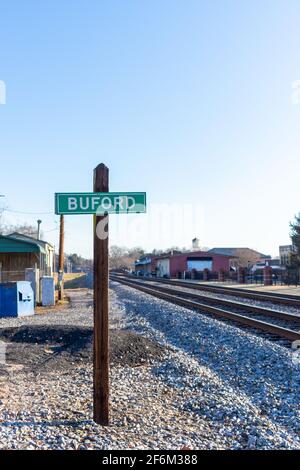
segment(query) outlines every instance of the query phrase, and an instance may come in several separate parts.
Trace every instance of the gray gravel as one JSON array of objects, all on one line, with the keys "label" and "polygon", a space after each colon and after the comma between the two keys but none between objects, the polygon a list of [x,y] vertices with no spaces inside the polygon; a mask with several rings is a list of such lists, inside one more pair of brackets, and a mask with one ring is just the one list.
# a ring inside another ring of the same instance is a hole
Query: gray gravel
[{"label": "gray gravel", "polygon": [[[174,347],[173,364],[166,362],[160,367],[158,374],[167,383],[195,393],[191,393],[191,397],[186,399],[185,408],[193,410],[196,414],[209,419],[219,435],[223,436],[230,448],[239,448],[246,437],[253,436],[257,437],[255,447],[260,448],[300,448],[300,412],[299,407],[300,373],[299,365],[293,363],[291,350],[228,324],[168,303],[139,292],[137,296],[129,287],[117,287],[123,300],[128,318],[135,329]],[[171,367],[172,374],[168,373]]]},{"label": "gray gravel", "polygon": [[[163,285],[168,289],[174,290],[174,296],[178,290],[183,293],[204,295],[207,299],[199,299],[199,302],[205,302],[210,300],[208,299],[221,300],[229,300],[248,305],[262,307],[266,309],[270,308],[271,309],[281,313],[289,313],[294,315],[300,317],[300,309],[290,308],[286,306],[283,306],[283,310],[279,310],[277,305],[268,303],[264,306],[264,302],[258,302],[250,299],[234,298],[221,294],[214,294],[203,291],[199,294],[199,291],[182,287],[167,285]],[[234,307],[221,305],[221,309],[228,309],[233,312],[265,322],[296,331],[300,331],[300,324],[288,319],[274,318],[265,314],[244,310],[243,307],[238,305]],[[157,286],[162,287],[161,283],[152,282],[147,284],[147,287],[154,288]],[[145,285],[145,281],[139,281],[139,285]],[[278,339],[282,343],[286,341]],[[245,303],[244,300],[248,300]]]},{"label": "gray gravel", "polygon": [[[111,309],[112,328],[132,330],[164,345],[166,349],[165,357],[149,365],[138,367],[118,366],[111,368],[111,425],[106,429],[92,423],[92,366],[79,364],[67,371],[51,371],[47,374],[35,375],[26,372],[18,364],[6,366],[0,374],[0,449],[179,449],[185,446],[196,449],[300,449],[299,391],[300,383],[300,368],[292,360],[292,353],[289,349],[231,325],[155,298],[112,282]],[[21,319],[0,319],[0,327],[24,325],[54,325],[61,324],[92,326],[91,292],[86,290],[73,291],[71,307],[47,314]]]}]

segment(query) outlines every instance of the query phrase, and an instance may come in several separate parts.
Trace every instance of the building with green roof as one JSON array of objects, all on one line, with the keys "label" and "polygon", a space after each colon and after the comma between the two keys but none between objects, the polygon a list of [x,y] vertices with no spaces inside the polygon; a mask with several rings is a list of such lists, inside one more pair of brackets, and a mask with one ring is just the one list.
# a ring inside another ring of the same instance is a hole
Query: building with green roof
[{"label": "building with green roof", "polygon": [[25,269],[37,267],[46,275],[52,275],[54,268],[55,250],[53,246],[47,242],[25,235],[17,233],[12,233],[14,234],[4,236],[0,234],[0,278],[1,282],[16,280],[21,280],[25,277]]}]

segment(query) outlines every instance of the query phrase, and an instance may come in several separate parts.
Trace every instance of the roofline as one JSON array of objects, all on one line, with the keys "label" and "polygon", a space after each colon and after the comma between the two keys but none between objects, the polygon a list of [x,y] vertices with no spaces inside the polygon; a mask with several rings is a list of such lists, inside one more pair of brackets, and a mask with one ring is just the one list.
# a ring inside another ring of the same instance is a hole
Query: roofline
[{"label": "roofline", "polygon": [[41,248],[38,244],[32,243],[26,240],[23,240],[15,238],[8,236],[0,235],[1,240],[2,239],[13,240],[20,243],[24,243],[33,247],[37,247],[40,252],[41,252]]},{"label": "roofline", "polygon": [[[192,251],[180,253],[176,253],[172,255],[172,253],[159,256],[156,256],[152,259],[161,259],[174,257],[179,256],[184,256],[184,255],[188,256],[192,254],[193,255],[211,255],[210,251],[203,251],[200,250],[196,251]],[[237,256],[235,255],[231,255],[215,253],[216,255],[221,256],[228,258],[237,258]]]},{"label": "roofline", "polygon": [[252,248],[246,247],[215,247],[209,250],[209,252],[210,252],[214,250],[250,250],[255,252],[260,255],[264,257],[268,257],[271,255],[267,255],[260,252]]},{"label": "roofline", "polygon": [[50,246],[54,249],[54,245],[46,241],[39,239],[36,238],[36,239],[30,236],[17,232],[13,232],[13,233],[8,235],[8,237],[13,238],[14,238],[14,235],[20,235],[22,237],[29,238],[27,239],[32,240],[33,243],[42,243],[46,244]]}]

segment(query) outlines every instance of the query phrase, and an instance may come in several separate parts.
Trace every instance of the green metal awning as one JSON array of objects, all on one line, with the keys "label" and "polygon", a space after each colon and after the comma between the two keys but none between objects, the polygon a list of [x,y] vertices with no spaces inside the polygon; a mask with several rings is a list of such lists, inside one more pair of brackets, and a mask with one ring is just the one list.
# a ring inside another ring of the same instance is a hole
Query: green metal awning
[{"label": "green metal awning", "polygon": [[37,244],[29,242],[22,240],[18,240],[11,237],[1,236],[0,234],[0,253],[37,253],[44,252],[44,250]]}]

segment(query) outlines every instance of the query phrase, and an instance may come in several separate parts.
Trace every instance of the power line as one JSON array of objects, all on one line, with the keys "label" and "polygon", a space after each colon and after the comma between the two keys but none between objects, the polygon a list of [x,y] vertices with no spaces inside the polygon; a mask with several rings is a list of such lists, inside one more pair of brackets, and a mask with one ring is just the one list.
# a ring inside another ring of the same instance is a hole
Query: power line
[{"label": "power line", "polygon": [[54,228],[50,230],[45,230],[47,231],[43,230],[44,233],[54,232],[52,231],[57,231],[60,229],[57,227],[55,228]]},{"label": "power line", "polygon": [[2,209],[2,212],[8,212],[21,214],[30,215],[46,215],[53,214],[53,211],[45,212],[28,212],[15,210],[9,209],[4,209],[6,208]]}]

